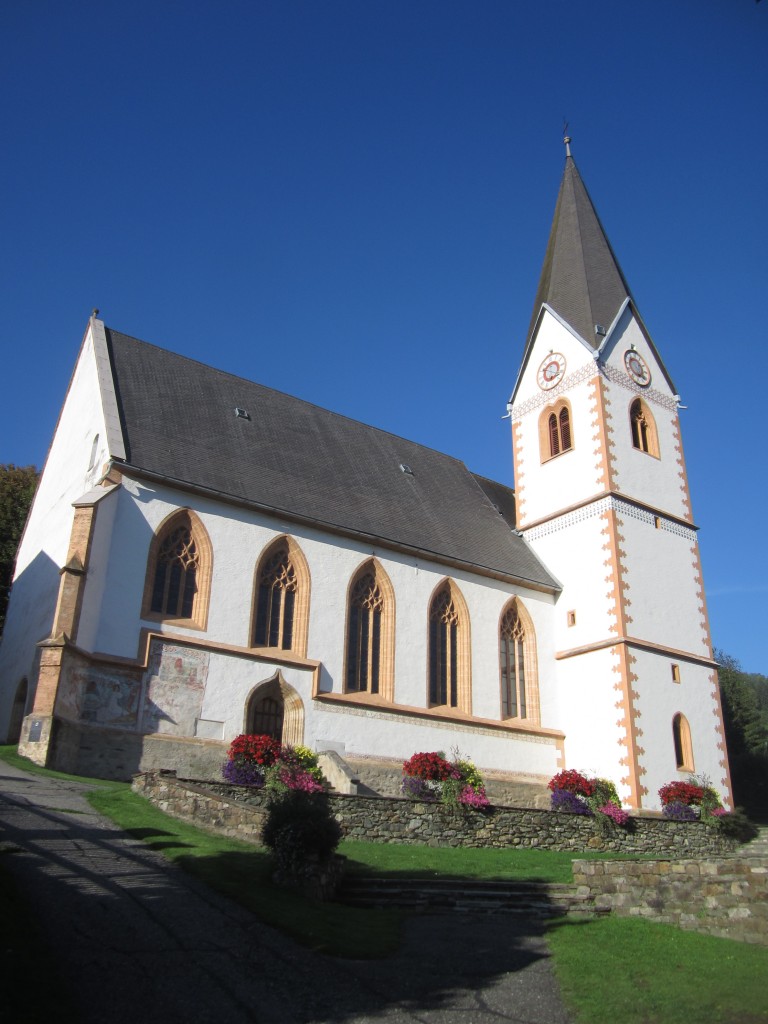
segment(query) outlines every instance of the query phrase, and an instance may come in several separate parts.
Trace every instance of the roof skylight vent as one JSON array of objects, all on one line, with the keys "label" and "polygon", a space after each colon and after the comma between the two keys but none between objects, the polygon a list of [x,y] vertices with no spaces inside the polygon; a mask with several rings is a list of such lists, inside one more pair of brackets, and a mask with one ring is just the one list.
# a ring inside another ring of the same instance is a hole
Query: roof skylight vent
[{"label": "roof skylight vent", "polygon": [[595,334],[599,336],[606,336],[607,332],[606,328],[600,324],[596,323],[594,326]]},{"label": "roof skylight vent", "polygon": [[410,466],[404,463],[401,463],[400,466],[401,471],[405,474],[413,476],[413,471]]},{"label": "roof skylight vent", "polygon": [[247,410],[236,406],[235,411],[235,416],[238,418],[242,418],[248,420],[252,419]]}]

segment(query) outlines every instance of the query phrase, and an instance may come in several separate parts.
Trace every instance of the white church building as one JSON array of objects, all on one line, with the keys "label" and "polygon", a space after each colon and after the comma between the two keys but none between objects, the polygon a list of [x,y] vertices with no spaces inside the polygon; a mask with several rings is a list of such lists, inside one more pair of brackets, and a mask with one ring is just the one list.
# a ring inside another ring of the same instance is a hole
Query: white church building
[{"label": "white church building", "polygon": [[576,768],[613,780],[627,808],[658,808],[658,787],[692,772],[708,776],[728,806],[731,795],[718,686],[681,440],[678,393],[650,337],[569,151],[531,321],[510,403],[515,488],[474,475],[459,460],[128,336],[90,317],[21,544],[0,655],[0,734],[36,762],[62,770],[119,778],[150,768],[174,768],[191,777],[218,777],[230,740],[246,730],[333,752],[357,769],[367,762],[396,768],[414,752],[457,749],[492,777],[541,784],[562,768]]}]

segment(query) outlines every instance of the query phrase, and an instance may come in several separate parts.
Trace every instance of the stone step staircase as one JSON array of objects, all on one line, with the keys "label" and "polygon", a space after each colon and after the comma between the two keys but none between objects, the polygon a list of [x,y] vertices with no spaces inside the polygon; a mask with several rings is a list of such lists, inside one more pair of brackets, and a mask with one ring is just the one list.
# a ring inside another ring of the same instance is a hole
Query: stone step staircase
[{"label": "stone step staircase", "polygon": [[552,883],[484,880],[381,877],[364,877],[346,876],[335,898],[348,905],[380,908],[397,907],[418,912],[506,913],[533,918],[546,918],[566,915],[585,916],[604,912],[595,908],[589,896],[584,894],[574,885]]},{"label": "stone step staircase", "polygon": [[757,837],[749,842],[739,847],[735,854],[739,857],[743,857],[768,859],[768,826],[759,826],[757,829],[758,833]]}]

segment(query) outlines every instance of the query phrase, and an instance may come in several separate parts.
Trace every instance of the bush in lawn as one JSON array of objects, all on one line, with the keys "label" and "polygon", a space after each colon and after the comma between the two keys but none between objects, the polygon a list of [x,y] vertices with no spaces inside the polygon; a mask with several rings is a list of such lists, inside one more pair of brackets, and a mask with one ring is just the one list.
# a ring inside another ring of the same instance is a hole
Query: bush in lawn
[{"label": "bush in lawn", "polygon": [[271,799],[262,831],[262,840],[273,853],[278,866],[278,872],[292,878],[300,878],[308,873],[317,862],[327,862],[334,853],[342,836],[341,827],[334,817],[324,795],[307,793],[299,790],[286,790]]}]

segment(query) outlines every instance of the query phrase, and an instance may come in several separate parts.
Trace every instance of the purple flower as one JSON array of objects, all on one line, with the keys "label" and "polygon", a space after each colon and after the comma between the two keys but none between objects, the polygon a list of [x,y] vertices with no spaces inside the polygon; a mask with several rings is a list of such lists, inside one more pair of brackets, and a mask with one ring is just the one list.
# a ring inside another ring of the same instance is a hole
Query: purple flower
[{"label": "purple flower", "polygon": [[553,811],[583,815],[591,815],[591,811],[584,801],[577,795],[567,790],[555,788],[552,793],[551,802],[551,808]]},{"label": "purple flower", "polygon": [[227,782],[238,785],[260,788],[264,786],[264,771],[262,767],[251,762],[244,762],[240,763],[230,760],[225,762],[222,768],[222,775]]},{"label": "purple flower", "polygon": [[612,803],[608,803],[598,809],[598,811],[613,820],[615,824],[622,826],[626,825],[629,819],[629,814],[625,811]]},{"label": "purple flower", "polygon": [[674,801],[667,804],[663,807],[663,815],[671,820],[680,821],[692,821],[697,820],[697,814],[694,807],[680,801]]},{"label": "purple flower", "polygon": [[402,795],[408,798],[416,800],[435,800],[438,794],[427,784],[426,780],[412,776],[404,776],[402,780],[401,789]]},{"label": "purple flower", "polygon": [[475,789],[471,786],[467,785],[463,789],[459,797],[459,802],[464,805],[476,808],[485,808],[491,805],[486,795],[484,787],[480,787],[479,789]]}]

